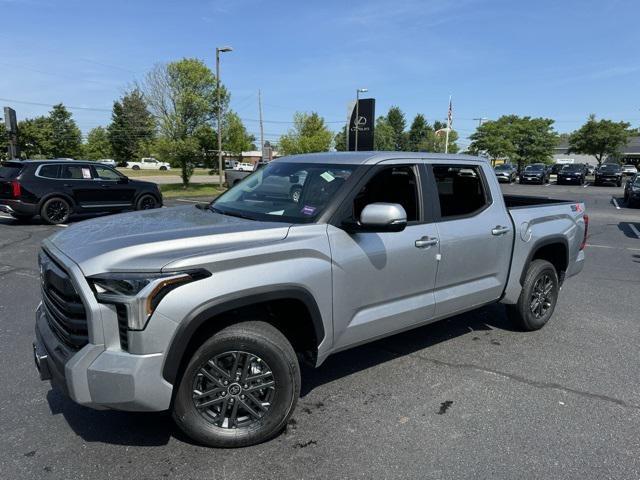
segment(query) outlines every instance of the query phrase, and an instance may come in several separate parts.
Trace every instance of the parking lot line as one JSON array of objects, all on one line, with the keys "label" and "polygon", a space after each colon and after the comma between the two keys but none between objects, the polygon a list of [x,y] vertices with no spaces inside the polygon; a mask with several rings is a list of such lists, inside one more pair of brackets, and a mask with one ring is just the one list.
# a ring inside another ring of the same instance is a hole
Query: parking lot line
[{"label": "parking lot line", "polygon": [[195,203],[204,203],[201,201],[192,200],[186,199],[176,199],[176,201],[184,202]]},{"label": "parking lot line", "polygon": [[587,182],[587,184],[586,182],[583,186],[583,188],[586,188],[591,184]]},{"label": "parking lot line", "polygon": [[612,201],[615,207],[615,208],[619,210],[620,208],[620,207],[617,201],[614,197],[612,197]]},{"label": "parking lot line", "polygon": [[640,239],[640,231],[636,228],[634,224],[630,223],[628,223],[629,226],[632,231],[637,238]]}]

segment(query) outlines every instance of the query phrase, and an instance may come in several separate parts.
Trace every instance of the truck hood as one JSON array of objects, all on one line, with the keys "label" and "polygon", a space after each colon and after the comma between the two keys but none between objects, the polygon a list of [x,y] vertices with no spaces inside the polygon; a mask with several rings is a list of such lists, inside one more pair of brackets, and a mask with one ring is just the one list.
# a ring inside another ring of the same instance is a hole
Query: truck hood
[{"label": "truck hood", "polygon": [[142,211],[108,216],[82,222],[61,231],[45,240],[45,246],[57,249],[77,263],[86,276],[107,272],[128,271],[158,271],[169,263],[186,257],[244,248],[285,239],[291,225],[279,222],[261,222],[222,215],[206,209],[202,210],[191,206]]}]

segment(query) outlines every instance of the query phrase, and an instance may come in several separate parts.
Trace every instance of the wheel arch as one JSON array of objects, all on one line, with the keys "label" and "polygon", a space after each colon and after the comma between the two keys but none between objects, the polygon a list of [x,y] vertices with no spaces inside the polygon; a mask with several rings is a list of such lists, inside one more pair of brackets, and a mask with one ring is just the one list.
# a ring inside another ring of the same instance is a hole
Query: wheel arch
[{"label": "wheel arch", "polygon": [[[162,372],[163,378],[171,384],[175,384],[192,353],[205,340],[226,326],[246,320],[261,318],[280,330],[292,344],[296,351],[304,351],[307,346],[313,356],[317,356],[318,348],[326,335],[320,311],[313,295],[303,287],[289,286],[251,289],[217,299],[196,309],[181,322],[173,337],[166,354]],[[303,314],[303,322],[291,323],[291,318],[279,319],[275,316],[269,317],[269,313],[277,314],[279,310],[286,306],[290,316]],[[243,316],[248,314],[255,316],[247,318]]]},{"label": "wheel arch", "polygon": [[59,192],[52,192],[42,196],[39,200],[37,210],[39,215],[41,210],[45,202],[52,198],[61,198],[65,200],[71,205],[72,211],[76,209],[77,205],[73,198],[69,195],[65,193]]},{"label": "wheel arch", "polygon": [[560,284],[563,282],[564,276],[569,264],[569,249],[568,240],[562,236],[552,236],[537,241],[532,247],[522,270],[520,278],[520,285],[523,285],[529,265],[536,259],[541,259],[549,261],[555,267]]}]

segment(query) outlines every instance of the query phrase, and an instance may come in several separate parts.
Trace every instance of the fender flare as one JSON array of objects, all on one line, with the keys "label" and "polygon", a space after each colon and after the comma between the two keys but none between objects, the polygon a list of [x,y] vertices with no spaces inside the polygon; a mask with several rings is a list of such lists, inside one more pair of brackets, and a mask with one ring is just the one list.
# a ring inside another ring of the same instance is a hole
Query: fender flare
[{"label": "fender flare", "polygon": [[301,301],[309,311],[316,337],[317,347],[323,340],[325,336],[325,329],[317,303],[311,293],[304,288],[295,286],[280,286],[260,287],[238,292],[215,299],[199,307],[190,313],[179,325],[172,339],[165,357],[162,373],[163,378],[173,385],[177,379],[184,355],[196,331],[212,318],[222,313],[248,306],[275,300],[282,300],[291,299]]}]

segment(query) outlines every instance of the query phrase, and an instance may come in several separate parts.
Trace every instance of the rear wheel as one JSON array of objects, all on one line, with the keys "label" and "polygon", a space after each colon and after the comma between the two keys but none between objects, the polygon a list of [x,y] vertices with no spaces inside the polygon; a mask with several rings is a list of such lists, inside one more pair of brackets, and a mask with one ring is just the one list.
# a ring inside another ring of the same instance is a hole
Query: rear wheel
[{"label": "rear wheel", "polygon": [[167,167],[166,166],[162,166],[158,169],[161,171],[166,171],[167,169]]},{"label": "rear wheel", "polygon": [[553,265],[545,260],[538,259],[531,262],[527,271],[520,296],[516,305],[507,305],[507,312],[510,319],[524,330],[529,331],[540,329],[546,324],[552,315],[556,305],[559,289],[559,285],[557,273]]},{"label": "rear wheel", "polygon": [[65,199],[57,197],[53,197],[45,201],[41,208],[40,215],[45,222],[53,225],[65,223],[71,215],[72,211],[70,203]]},{"label": "rear wheel", "polygon": [[300,392],[300,371],[298,361],[292,346],[283,334],[273,326],[264,322],[249,321],[227,327],[210,338],[194,353],[181,378],[176,395],[173,410],[174,421],[188,436],[203,444],[214,447],[237,447],[257,444],[273,437],[283,429],[294,409]]},{"label": "rear wheel", "polygon": [[140,170],[140,166],[136,165],[135,164],[132,168],[132,170]]}]

